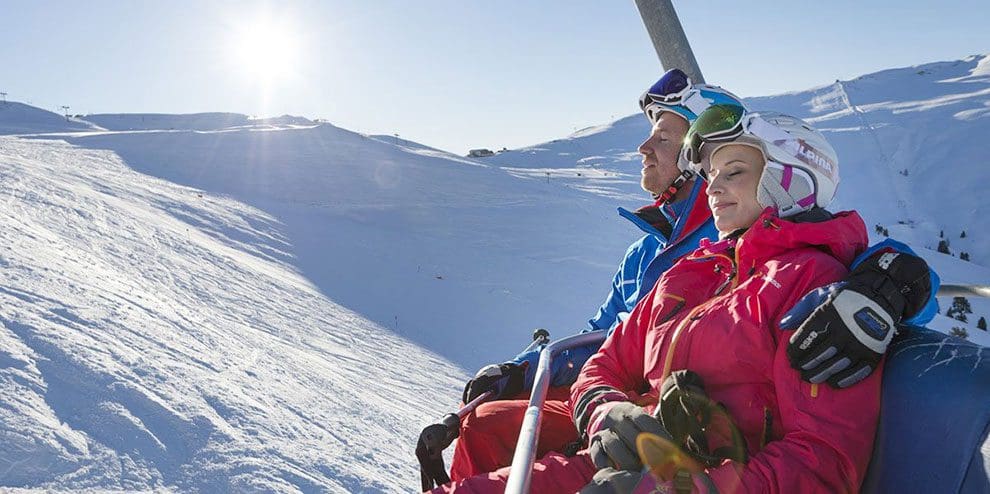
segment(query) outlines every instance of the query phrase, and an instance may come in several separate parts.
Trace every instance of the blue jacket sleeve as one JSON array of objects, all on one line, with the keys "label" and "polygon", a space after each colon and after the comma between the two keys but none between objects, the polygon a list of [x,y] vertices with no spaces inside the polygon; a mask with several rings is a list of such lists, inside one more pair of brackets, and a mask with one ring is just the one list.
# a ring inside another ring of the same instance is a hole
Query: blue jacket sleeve
[{"label": "blue jacket sleeve", "polygon": [[[601,344],[595,344],[566,350],[556,357],[551,364],[551,387],[568,386],[575,381],[583,365],[599,348]],[[517,364],[528,363],[523,386],[523,390],[531,390],[535,380],[535,374],[538,365],[540,352],[543,347],[541,346],[535,349],[521,353],[510,361]],[[586,332],[591,330],[583,330]]]},{"label": "blue jacket sleeve", "polygon": [[626,311],[625,297],[622,291],[624,281],[625,264],[628,254],[613,277],[610,291],[605,300],[596,313],[588,322],[589,329],[609,329],[617,322],[619,313]]},{"label": "blue jacket sleeve", "polygon": [[[938,303],[935,296],[940,285],[940,279],[935,271],[929,268],[929,273],[931,284],[931,291],[927,302],[923,309],[912,317],[904,321],[904,324],[922,326],[932,320],[938,311]],[[886,249],[891,249],[895,251],[912,255],[919,257],[911,248],[904,244],[895,240],[888,238],[872,246],[856,258],[850,268],[854,268],[863,261],[877,252]]]}]

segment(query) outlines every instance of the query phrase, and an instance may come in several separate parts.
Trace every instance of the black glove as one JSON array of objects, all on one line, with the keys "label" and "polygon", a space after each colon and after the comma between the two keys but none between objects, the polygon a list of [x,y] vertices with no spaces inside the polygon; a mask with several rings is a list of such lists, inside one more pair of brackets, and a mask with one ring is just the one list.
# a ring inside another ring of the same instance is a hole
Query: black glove
[{"label": "black glove", "polygon": [[599,406],[595,413],[604,413],[595,433],[591,436],[589,450],[590,457],[595,465],[599,468],[613,467],[620,470],[638,471],[642,469],[643,465],[637,452],[636,439],[641,432],[650,432],[669,440],[670,436],[664,428],[660,421],[649,414],[641,407],[629,402],[611,402]]},{"label": "black glove", "polygon": [[[721,404],[714,401],[706,394],[702,378],[695,372],[688,370],[679,370],[671,373],[661,385],[660,401],[657,411],[665,428],[671,434],[674,443],[690,456],[709,467],[719,466],[725,459],[731,459],[745,464],[748,459],[745,440],[727,411]],[[709,433],[724,440],[715,442],[730,444],[710,450],[708,438]]]},{"label": "black glove", "polygon": [[473,378],[466,383],[462,396],[462,401],[466,404],[487,391],[493,391],[494,395],[491,400],[501,400],[518,394],[522,391],[527,367],[527,363],[519,364],[512,362],[507,362],[502,364],[491,364],[480,369]]},{"label": "black glove", "polygon": [[652,475],[639,471],[635,472],[606,468],[597,471],[591,482],[582,489],[578,494],[616,494],[643,493],[665,493],[718,494],[718,490],[711,478],[704,471],[692,474],[686,471],[678,472],[676,479],[664,481],[656,478]]},{"label": "black glove", "polygon": [[591,482],[582,489],[579,494],[623,494],[632,493],[647,476],[641,471],[636,471],[618,470],[611,468],[604,468],[597,471]]},{"label": "black glove", "polygon": [[879,363],[895,332],[895,324],[918,313],[927,303],[931,290],[929,268],[923,259],[906,253],[880,251],[866,259],[852,271],[846,279],[811,292],[801,299],[781,320],[780,327],[785,330],[798,328],[790,338],[787,353],[792,368],[800,371],[803,380],[813,383],[827,382],[835,388],[849,387],[870,375]]}]

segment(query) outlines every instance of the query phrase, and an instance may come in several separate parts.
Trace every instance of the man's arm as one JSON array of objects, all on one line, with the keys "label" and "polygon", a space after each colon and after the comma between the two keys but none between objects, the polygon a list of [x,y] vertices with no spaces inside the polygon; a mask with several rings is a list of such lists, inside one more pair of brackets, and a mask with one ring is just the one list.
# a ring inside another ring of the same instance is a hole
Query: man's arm
[{"label": "man's arm", "polygon": [[937,312],[936,294],[940,278],[905,244],[888,239],[874,246],[859,256],[853,263],[852,270],[844,280],[810,292],[780,321],[780,328],[788,330],[796,329],[789,342],[787,352],[792,368],[801,372],[802,379],[812,383],[828,382],[833,387],[844,388],[854,385],[870,375],[878,366],[899,324],[926,324]]}]

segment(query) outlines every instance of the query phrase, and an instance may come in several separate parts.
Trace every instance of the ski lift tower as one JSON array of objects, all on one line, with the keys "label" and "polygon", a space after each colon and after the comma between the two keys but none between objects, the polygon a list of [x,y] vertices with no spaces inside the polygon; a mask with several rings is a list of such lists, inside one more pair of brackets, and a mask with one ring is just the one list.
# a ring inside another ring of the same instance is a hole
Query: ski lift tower
[{"label": "ski lift tower", "polygon": [[694,83],[704,83],[704,78],[672,4],[670,0],[634,0],[656,51],[660,59],[662,67],[666,70],[678,68],[685,72]]}]

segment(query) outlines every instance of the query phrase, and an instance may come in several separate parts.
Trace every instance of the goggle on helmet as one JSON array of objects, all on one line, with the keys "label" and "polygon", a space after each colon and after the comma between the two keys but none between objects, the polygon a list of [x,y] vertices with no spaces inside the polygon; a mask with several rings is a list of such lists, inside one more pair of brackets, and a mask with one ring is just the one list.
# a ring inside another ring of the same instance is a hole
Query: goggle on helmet
[{"label": "goggle on helmet", "polygon": [[706,84],[692,84],[691,80],[681,69],[670,69],[648,89],[641,96],[639,100],[640,109],[654,126],[663,112],[671,112],[683,118],[690,124],[705,110],[709,107],[716,104],[732,104],[742,106],[741,98],[720,87]]},{"label": "goggle on helmet", "polygon": [[700,166],[703,145],[710,144],[724,145],[734,143],[758,146],[767,162],[761,176],[757,199],[761,205],[777,207],[779,216],[786,217],[808,210],[815,206],[827,207],[833,199],[839,182],[838,159],[834,149],[821,133],[802,120],[795,117],[774,112],[748,112],[739,105],[713,105],[698,117],[687,132],[678,165],[682,170],[690,169],[707,181],[707,177]]},{"label": "goggle on helmet", "polygon": [[[664,112],[669,112],[683,118],[689,125],[696,120],[697,116],[714,104],[730,104],[742,106],[740,98],[718,86],[702,84],[692,84],[691,79],[682,71],[676,68],[667,71],[646,91],[640,96],[639,103],[641,109],[654,127]],[[681,168],[681,173],[664,192],[654,197],[664,203],[670,202],[679,190],[694,176],[694,172],[687,168]]]}]

